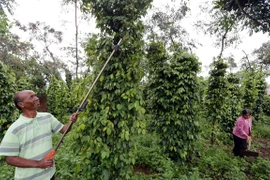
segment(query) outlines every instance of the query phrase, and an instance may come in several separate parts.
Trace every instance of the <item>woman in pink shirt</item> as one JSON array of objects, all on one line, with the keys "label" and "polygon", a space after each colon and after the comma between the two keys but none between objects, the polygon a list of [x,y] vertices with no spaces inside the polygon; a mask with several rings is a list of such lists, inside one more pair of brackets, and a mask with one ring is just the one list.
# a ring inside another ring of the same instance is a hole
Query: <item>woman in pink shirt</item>
[{"label": "woman in pink shirt", "polygon": [[241,153],[241,151],[243,151],[247,150],[247,141],[250,141],[252,136],[251,131],[252,123],[252,119],[251,115],[252,115],[251,111],[247,109],[244,109],[242,112],[242,116],[241,116],[237,119],[234,127],[233,130],[234,145],[233,152],[235,156],[242,156]]}]

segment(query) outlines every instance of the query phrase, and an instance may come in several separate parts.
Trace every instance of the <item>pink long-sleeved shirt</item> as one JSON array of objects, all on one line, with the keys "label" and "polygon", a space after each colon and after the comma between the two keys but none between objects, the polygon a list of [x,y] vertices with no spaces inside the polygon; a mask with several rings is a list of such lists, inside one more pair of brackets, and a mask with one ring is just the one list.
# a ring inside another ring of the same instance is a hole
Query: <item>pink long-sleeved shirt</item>
[{"label": "pink long-sleeved shirt", "polygon": [[238,137],[243,139],[247,139],[247,137],[243,134],[247,134],[249,136],[253,135],[251,133],[252,122],[252,118],[248,119],[248,121],[242,116],[238,118],[235,125],[233,129],[233,134]]}]

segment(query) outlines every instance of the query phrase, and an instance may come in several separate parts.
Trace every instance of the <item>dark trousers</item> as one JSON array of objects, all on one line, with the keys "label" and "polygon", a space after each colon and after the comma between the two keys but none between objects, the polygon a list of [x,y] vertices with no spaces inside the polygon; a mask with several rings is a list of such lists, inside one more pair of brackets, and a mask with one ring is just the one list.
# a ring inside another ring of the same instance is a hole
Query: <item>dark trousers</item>
[{"label": "dark trousers", "polygon": [[238,137],[234,135],[233,134],[234,144],[233,152],[235,156],[238,156],[243,157],[243,154],[242,156],[241,151],[246,151],[247,149],[247,144],[246,139],[243,139]]}]

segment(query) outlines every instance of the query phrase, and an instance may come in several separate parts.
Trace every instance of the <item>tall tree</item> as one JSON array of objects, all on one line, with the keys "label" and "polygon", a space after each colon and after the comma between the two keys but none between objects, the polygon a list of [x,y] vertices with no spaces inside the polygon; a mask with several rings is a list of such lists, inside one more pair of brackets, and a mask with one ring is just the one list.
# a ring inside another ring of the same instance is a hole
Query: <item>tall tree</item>
[{"label": "tall tree", "polygon": [[[0,13],[0,59],[4,64],[9,66],[11,71],[15,72],[16,79],[16,83],[20,91],[24,86],[24,88],[28,87],[28,89],[34,89],[37,93],[44,92],[46,84],[46,76],[51,73],[48,73],[49,70],[40,65],[35,59],[29,55],[32,48],[32,45],[28,42],[22,42],[17,35],[10,32],[11,26],[6,16]],[[25,81],[25,85],[21,84]]]},{"label": "tall tree", "polygon": [[61,31],[58,31],[43,22],[38,21],[34,23],[29,23],[28,26],[22,25],[20,22],[16,21],[16,26],[17,26],[22,30],[26,32],[30,33],[30,42],[34,43],[38,42],[42,45],[41,50],[42,48],[42,53],[39,53],[37,48],[35,51],[32,56],[40,62],[43,66],[47,68],[51,75],[55,76],[56,78],[61,79],[60,71],[67,69],[66,65],[56,54],[53,46],[59,45],[62,42],[63,34]]},{"label": "tall tree", "polygon": [[164,151],[168,154],[170,158],[176,161],[185,162],[195,151],[194,143],[197,139],[198,131],[198,127],[195,118],[195,104],[198,100],[198,93],[197,89],[198,85],[197,78],[197,74],[200,68],[198,60],[193,56],[186,53],[181,50],[181,47],[175,47],[175,51],[171,58],[168,56],[162,43],[151,43],[149,48],[147,57],[151,68],[149,79],[149,83],[147,87],[147,92],[148,105],[158,133],[161,138],[161,144]]},{"label": "tall tree", "polygon": [[257,102],[258,92],[256,88],[256,82],[257,84],[255,77],[255,72],[254,70],[250,70],[248,71],[244,71],[243,74],[243,78],[242,82],[243,80],[244,93],[243,97],[244,101],[243,107],[252,110],[255,105],[256,100]]},{"label": "tall tree", "polygon": [[254,109],[253,114],[254,118],[258,121],[264,122],[263,121],[263,105],[264,97],[266,93],[267,84],[266,81],[266,73],[260,70],[256,74],[257,83],[256,86],[258,93],[258,97],[256,102],[255,103],[255,107],[252,109]]},{"label": "tall tree", "polygon": [[[83,173],[90,174],[89,179],[129,179],[133,168],[132,166],[135,162],[133,151],[135,147],[132,140],[135,134],[142,132],[145,127],[143,120],[143,114],[145,110],[142,108],[143,102],[141,94],[140,84],[143,74],[142,70],[140,66],[140,62],[143,57],[143,49],[144,43],[142,39],[143,35],[143,26],[140,18],[146,14],[146,10],[150,6],[151,0],[134,0],[130,1],[106,0],[99,1],[93,0],[85,0],[82,5],[84,9],[89,9],[95,17],[97,26],[102,31],[95,47],[98,53],[98,58],[90,62],[93,68],[94,74],[97,74],[112,51],[114,46],[119,42],[120,38],[124,35],[124,39],[119,48],[104,71],[95,88],[89,109],[83,122],[84,126],[79,128],[79,132],[74,136],[79,147],[90,150],[82,156],[84,164]],[[80,138],[83,134],[84,138]]]},{"label": "tall tree", "polygon": [[231,17],[229,12],[222,10],[218,10],[211,5],[212,4],[208,4],[206,5],[211,6],[207,8],[208,13],[210,17],[210,20],[206,19],[207,21],[202,23],[205,25],[206,29],[206,33],[212,35],[216,36],[216,40],[215,45],[220,48],[220,52],[218,56],[220,58],[224,59],[223,55],[225,50],[230,46],[232,46],[237,45],[240,41],[238,33],[239,29],[238,25],[235,21],[234,17]]},{"label": "tall tree", "polygon": [[243,91],[241,87],[240,80],[240,75],[239,73],[237,74],[230,73],[225,77],[227,82],[228,82],[228,95],[225,100],[226,108],[225,115],[220,123],[222,128],[221,131],[225,133],[226,133],[226,135],[224,141],[224,142],[228,142],[229,141],[227,140],[232,138],[231,134],[235,123],[235,120],[238,118],[241,111],[243,107],[242,108],[243,102]]},{"label": "tall tree", "polygon": [[253,51],[253,53],[256,57],[255,61],[260,65],[258,66],[262,66],[265,70],[269,71],[270,65],[270,41],[267,42],[262,44],[261,47]]},{"label": "tall tree", "polygon": [[253,122],[262,121],[262,119],[263,107],[262,109],[264,95],[266,94],[266,86],[265,73],[259,69],[252,68],[247,70],[243,71],[243,77],[244,97],[243,95],[244,103],[244,107],[251,109],[253,112],[254,118],[256,121]]},{"label": "tall tree", "polygon": [[[75,45],[73,46],[63,48],[68,51],[69,54],[70,52],[73,58],[74,56],[75,62],[73,62],[71,63],[75,65],[75,77],[78,78],[79,76],[80,59],[81,59],[79,55],[80,52],[79,47],[79,21],[81,17],[80,16],[78,12],[79,9],[78,6],[81,6],[82,2],[83,1],[77,0],[65,0],[62,2],[66,5],[70,5],[74,6],[74,19],[75,33],[74,31],[75,37]],[[84,15],[84,18],[87,19],[87,17],[88,16]]]},{"label": "tall tree", "polygon": [[215,143],[217,134],[221,131],[220,126],[221,122],[223,121],[227,114],[226,111],[226,100],[228,96],[228,83],[225,77],[226,77],[226,70],[228,66],[227,65],[223,60],[223,59],[219,58],[212,63],[213,68],[210,72],[210,74],[207,91],[206,101],[207,113],[207,117],[210,122],[212,130],[211,131],[211,144]]},{"label": "tall tree", "polygon": [[22,59],[26,59],[29,51],[32,47],[28,42],[22,42],[19,37],[15,34],[11,33],[11,24],[8,19],[6,15],[0,12],[0,60],[6,64],[19,71],[23,70],[24,68],[25,67],[21,66],[20,60]]},{"label": "tall tree", "polygon": [[1,0],[0,3],[0,13],[4,13],[5,8],[11,15],[13,12],[13,5],[15,4],[15,0]]},{"label": "tall tree", "polygon": [[266,89],[265,80],[265,74],[262,72],[263,68],[263,64],[260,64],[255,61],[252,61],[246,53],[246,55],[243,59],[242,66],[243,71],[242,72],[242,82],[244,89],[244,98],[243,96],[244,102],[244,107],[250,109],[254,111],[255,106],[258,99],[258,98],[262,96],[259,94],[264,94]]},{"label": "tall tree", "polygon": [[182,49],[190,50],[195,47],[195,43],[193,39],[189,37],[189,33],[185,27],[183,27],[182,22],[187,15],[190,9],[189,8],[186,0],[179,1],[172,1],[164,6],[157,8],[153,9],[148,14],[152,17],[147,18],[145,23],[147,35],[150,41],[159,41],[163,42],[166,48],[170,47],[174,47],[175,44],[180,45]]},{"label": "tall tree", "polygon": [[158,125],[160,124],[155,122],[162,122],[163,118],[158,115],[164,111],[163,108],[162,101],[159,101],[161,96],[165,94],[163,88],[161,88],[164,83],[163,79],[164,77],[164,72],[168,70],[168,65],[167,60],[168,62],[169,57],[162,42],[152,42],[147,49],[147,56],[146,54],[147,63],[145,63],[147,67],[147,71],[144,86],[144,97],[146,104],[146,110],[152,117],[149,122],[151,129],[155,130],[157,128],[156,124]]},{"label": "tall tree", "polygon": [[248,27],[252,31],[258,32],[259,31],[266,32],[270,33],[270,2],[267,0],[215,0],[214,2],[216,6],[216,8],[230,12],[232,18],[233,16],[235,20],[242,22],[242,24],[243,28]]}]

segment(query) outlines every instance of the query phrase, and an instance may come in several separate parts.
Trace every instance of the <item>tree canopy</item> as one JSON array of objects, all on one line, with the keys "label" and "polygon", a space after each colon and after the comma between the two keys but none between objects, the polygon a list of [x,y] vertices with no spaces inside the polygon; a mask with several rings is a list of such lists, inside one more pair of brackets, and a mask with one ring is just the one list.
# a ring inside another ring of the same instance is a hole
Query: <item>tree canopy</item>
[{"label": "tree canopy", "polygon": [[227,11],[231,12],[231,16],[233,16],[235,20],[240,21],[243,23],[243,27],[247,27],[256,32],[261,31],[270,33],[270,2],[267,0],[216,0],[215,3],[217,8]]}]

